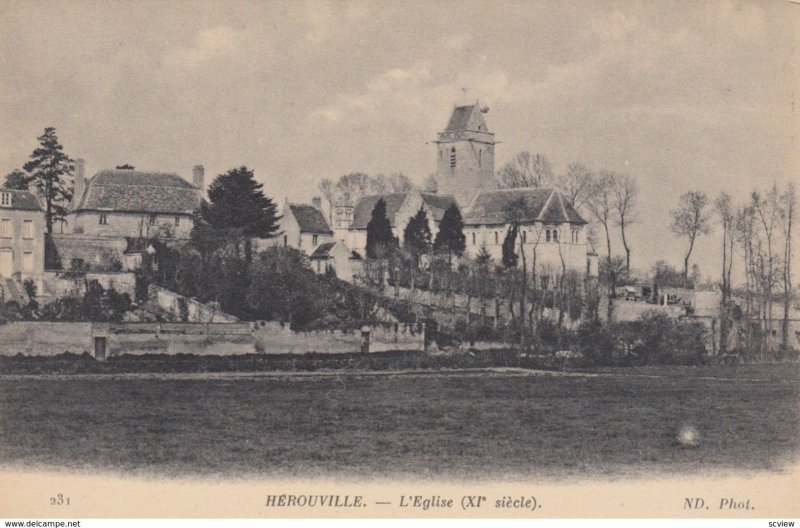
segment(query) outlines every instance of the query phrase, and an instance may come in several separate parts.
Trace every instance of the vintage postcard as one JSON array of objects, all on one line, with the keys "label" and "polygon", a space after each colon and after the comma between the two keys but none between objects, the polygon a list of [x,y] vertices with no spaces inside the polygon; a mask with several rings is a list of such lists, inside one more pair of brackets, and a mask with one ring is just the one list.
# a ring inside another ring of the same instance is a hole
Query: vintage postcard
[{"label": "vintage postcard", "polygon": [[800,235],[800,124],[795,99],[800,88],[800,3],[795,0],[619,1],[255,1],[0,0],[0,516],[8,526],[42,526],[45,519],[90,523],[92,519],[463,518],[561,519],[566,518],[758,519],[783,526],[800,516]]}]

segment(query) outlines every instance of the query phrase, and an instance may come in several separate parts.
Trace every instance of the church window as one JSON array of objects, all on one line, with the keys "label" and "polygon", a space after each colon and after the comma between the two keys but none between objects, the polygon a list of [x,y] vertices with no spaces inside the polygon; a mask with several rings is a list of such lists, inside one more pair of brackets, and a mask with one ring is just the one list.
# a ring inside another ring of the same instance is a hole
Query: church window
[{"label": "church window", "polygon": [[474,231],[472,234],[472,245],[475,245],[476,243],[476,234]]},{"label": "church window", "polygon": [[312,245],[315,246],[317,245],[318,241],[318,236],[317,234],[313,234],[312,237]]},{"label": "church window", "polygon": [[285,233],[283,236],[283,246],[286,247],[288,246],[288,237]]},{"label": "church window", "polygon": [[558,231],[559,230],[555,229],[553,231],[553,240],[554,242],[558,242]]},{"label": "church window", "polygon": [[497,231],[494,232],[495,244],[498,244],[499,242],[499,235]]},{"label": "church window", "polygon": [[548,230],[546,230],[546,242],[550,242],[551,240],[551,232],[548,228]]},{"label": "church window", "polygon": [[478,163],[479,167],[481,167],[482,161],[482,150],[479,149],[478,156]]},{"label": "church window", "polygon": [[149,218],[149,223],[151,226],[156,225],[157,215],[153,214],[151,214]]},{"label": "church window", "polygon": [[174,219],[174,223],[175,227],[178,227],[180,224],[180,216],[175,216]]},{"label": "church window", "polygon": [[521,239],[523,244],[525,244],[527,242],[526,237],[527,232],[523,230],[521,232]]},{"label": "church window", "polygon": [[454,147],[452,147],[450,153],[450,166],[455,168],[456,164],[456,151]]},{"label": "church window", "polygon": [[107,225],[108,221],[107,220],[107,215],[105,212],[101,212],[99,215],[99,224],[102,225]]}]

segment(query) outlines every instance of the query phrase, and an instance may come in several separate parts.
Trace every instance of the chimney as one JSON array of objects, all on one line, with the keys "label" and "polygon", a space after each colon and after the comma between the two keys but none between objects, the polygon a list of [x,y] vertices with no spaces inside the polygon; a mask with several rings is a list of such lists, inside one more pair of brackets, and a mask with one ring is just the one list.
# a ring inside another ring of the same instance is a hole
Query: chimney
[{"label": "chimney", "polygon": [[74,210],[82,197],[85,187],[85,160],[81,158],[75,160],[74,165],[74,177],[73,196],[72,209]]},{"label": "chimney", "polygon": [[316,209],[321,211],[322,205],[321,198],[317,196],[316,196],[312,198],[312,206]]},{"label": "chimney", "polygon": [[204,169],[203,165],[195,165],[192,170],[192,179],[193,185],[199,188],[202,194],[205,190],[204,183]]}]

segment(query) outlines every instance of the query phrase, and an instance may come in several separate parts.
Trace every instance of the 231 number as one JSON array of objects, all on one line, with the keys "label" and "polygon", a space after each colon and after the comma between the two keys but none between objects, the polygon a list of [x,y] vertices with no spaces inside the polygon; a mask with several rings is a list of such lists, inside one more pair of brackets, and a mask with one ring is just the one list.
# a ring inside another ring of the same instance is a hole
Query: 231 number
[{"label": "231 number", "polygon": [[51,506],[55,506],[70,505],[70,498],[63,495],[60,493],[53,497],[50,497],[49,501]]}]

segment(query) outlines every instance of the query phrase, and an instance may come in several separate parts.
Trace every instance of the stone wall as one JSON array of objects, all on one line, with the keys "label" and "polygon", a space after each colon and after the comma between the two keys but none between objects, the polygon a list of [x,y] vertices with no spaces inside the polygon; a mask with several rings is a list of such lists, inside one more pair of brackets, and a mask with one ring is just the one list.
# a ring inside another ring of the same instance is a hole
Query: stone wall
[{"label": "stone wall", "polygon": [[[362,351],[363,337],[361,331],[346,332],[340,331],[295,332],[277,323],[68,323],[45,322],[17,322],[0,325],[0,356],[53,356],[67,352],[75,354],[95,353],[95,338],[101,337],[106,339],[106,356],[153,354],[235,355],[258,353],[264,354],[349,353]],[[414,325],[397,325],[370,329],[369,352],[379,352],[393,350],[424,350],[424,333]]]}]

